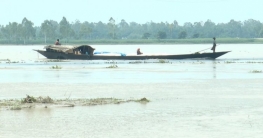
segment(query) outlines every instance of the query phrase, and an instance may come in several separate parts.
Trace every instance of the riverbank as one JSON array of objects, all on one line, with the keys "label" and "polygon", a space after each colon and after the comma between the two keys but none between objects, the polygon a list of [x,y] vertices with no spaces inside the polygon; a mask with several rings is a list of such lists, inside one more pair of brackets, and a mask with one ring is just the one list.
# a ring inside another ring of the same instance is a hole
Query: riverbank
[{"label": "riverbank", "polygon": [[[209,44],[213,42],[212,38],[197,38],[195,39],[113,39],[108,39],[88,40],[65,40],[61,39],[61,43],[63,44],[74,45],[88,44],[92,45],[94,44],[98,45],[103,44],[103,45],[108,44],[113,45],[124,44],[128,45],[139,44]],[[263,44],[263,39],[259,38],[218,38],[217,37],[216,42],[222,44]],[[47,39],[46,44],[44,40],[29,40],[24,43],[24,41],[20,40],[13,41],[5,40],[0,40],[0,45],[38,45],[42,44],[44,45],[48,44],[52,44],[55,42],[52,40],[48,40]]]}]

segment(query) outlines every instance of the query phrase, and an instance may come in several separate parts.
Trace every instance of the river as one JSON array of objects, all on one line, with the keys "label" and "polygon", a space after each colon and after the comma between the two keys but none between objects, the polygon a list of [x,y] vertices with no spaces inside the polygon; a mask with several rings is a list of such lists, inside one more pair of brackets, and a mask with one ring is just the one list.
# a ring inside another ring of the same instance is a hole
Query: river
[{"label": "river", "polygon": [[[263,44],[220,44],[215,51],[232,51],[215,60],[171,60],[167,63],[151,63],[159,60],[147,60],[148,63],[130,64],[130,61],[114,61],[118,68],[105,68],[112,65],[111,61],[95,61],[67,60],[63,62],[43,62],[47,59],[31,49],[42,49],[44,45],[24,46],[0,45],[0,99],[21,99],[27,95],[38,96],[49,96],[56,99],[65,98],[115,98],[126,99],[133,98],[137,99],[145,97],[151,101],[147,104],[133,103],[127,103],[118,105],[78,106],[71,108],[54,108],[56,107],[15,110],[0,110],[0,137],[87,137],[102,138],[109,137],[120,138],[124,137],[135,138],[142,138],[179,137],[183,138],[210,137],[216,138],[229,137],[233,138],[248,137],[263,137],[263,122],[262,118],[263,108],[263,73],[252,73],[256,71],[263,71]],[[212,46],[207,44],[201,45],[94,45],[97,51],[107,51],[129,53],[135,52],[138,47],[145,53],[159,53],[178,54],[193,53]],[[62,69],[50,69],[57,64]],[[6,63],[5,59],[9,59],[12,63]]]}]

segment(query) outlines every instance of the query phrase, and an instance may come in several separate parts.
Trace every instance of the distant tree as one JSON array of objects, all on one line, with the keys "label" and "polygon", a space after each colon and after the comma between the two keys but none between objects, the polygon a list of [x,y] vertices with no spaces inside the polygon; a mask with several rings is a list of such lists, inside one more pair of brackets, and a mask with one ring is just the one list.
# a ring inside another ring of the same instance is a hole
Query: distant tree
[{"label": "distant tree", "polygon": [[178,27],[179,25],[177,21],[175,19],[173,23],[175,27]]},{"label": "distant tree", "polygon": [[152,35],[149,33],[144,33],[142,37],[142,39],[150,39],[148,38]]},{"label": "distant tree", "polygon": [[73,22],[71,26],[72,30],[74,30],[75,34],[74,38],[77,39],[81,38],[80,37],[81,25],[82,25],[79,20],[75,20],[74,24]]},{"label": "distant tree", "polygon": [[7,25],[6,26],[1,28],[1,30],[2,36],[8,40],[8,43],[10,43],[11,38],[11,34],[10,27],[11,26]]},{"label": "distant tree", "polygon": [[55,29],[56,31],[55,25],[54,27],[52,23],[51,22],[51,21],[46,20],[41,24],[41,28],[40,33],[44,35],[45,39],[45,44],[48,36],[48,38],[54,38],[55,34]]},{"label": "distant tree", "polygon": [[167,36],[166,32],[160,31],[159,30],[157,37],[159,39],[165,39]]},{"label": "distant tree", "polygon": [[109,35],[113,38],[111,39],[116,39],[116,29],[115,20],[111,17],[109,20],[108,24],[110,32],[109,31]]},{"label": "distant tree", "polygon": [[118,34],[119,34],[121,38],[127,38],[127,37],[130,33],[129,29],[129,25],[123,18],[120,23],[118,25],[119,29]]},{"label": "distant tree", "polygon": [[140,34],[143,34],[143,30],[141,24],[139,24],[135,22],[130,22],[129,25],[130,23],[129,28],[129,32],[128,30],[129,35],[128,38],[135,39],[141,39],[142,35]]},{"label": "distant tree", "polygon": [[19,34],[18,23],[14,22],[10,23],[9,21],[9,24],[4,27],[1,27],[1,33],[2,37],[6,38],[6,40],[7,38],[9,42],[14,41],[16,44],[16,41],[19,36]]},{"label": "distant tree", "polygon": [[193,26],[194,25],[190,22],[188,22],[184,23],[184,26],[182,27],[187,28],[192,28]]},{"label": "distant tree", "polygon": [[252,20],[254,19],[251,19],[244,21],[242,29],[243,33],[244,35],[245,33],[245,37],[250,38],[254,38],[259,37],[260,32],[262,28],[262,23],[260,21]]},{"label": "distant tree", "polygon": [[18,23],[14,22],[10,23],[9,24],[10,28],[10,32],[13,40],[15,40],[15,43],[19,34],[18,31]]},{"label": "distant tree", "polygon": [[169,24],[169,28],[170,38],[173,38],[173,31],[175,26],[174,23],[170,23],[172,24]]},{"label": "distant tree", "polygon": [[176,38],[178,37],[178,34],[182,28],[175,19],[173,22],[173,29],[171,33],[171,37],[172,36],[171,38]]},{"label": "distant tree", "polygon": [[192,31],[193,37],[193,38],[197,38],[201,37],[200,33],[204,32],[202,31],[203,29],[202,23],[200,22],[194,22],[192,30],[194,31]]},{"label": "distant tree", "polygon": [[197,34],[194,34],[192,38],[199,38],[200,34],[199,33],[195,33]]},{"label": "distant tree", "polygon": [[56,37],[60,36],[59,28],[60,30],[59,25],[59,23],[58,22],[53,20],[49,20],[52,25],[54,28],[55,32],[55,36],[54,37],[58,38]]},{"label": "distant tree", "polygon": [[238,21],[233,20],[229,20],[231,21],[225,25],[227,26],[225,30],[224,28],[224,33],[225,33],[230,37],[240,37],[242,32],[242,23]]},{"label": "distant tree", "polygon": [[26,18],[25,17],[22,21],[21,25],[18,26],[19,29],[17,30],[20,30],[21,37],[24,41],[24,44],[26,44],[26,40],[27,40],[31,38],[35,37],[35,29],[33,27],[34,24]]},{"label": "distant tree", "polygon": [[246,20],[242,22],[233,20],[233,19],[226,23],[220,23],[216,24],[210,20],[191,23],[192,22],[186,22],[181,25],[175,20],[171,23],[165,22],[155,22],[151,21],[143,24],[141,24],[134,22],[127,22],[123,19],[117,24],[112,17],[105,23],[100,21],[96,23],[84,21],[82,24],[78,19],[70,24],[64,16],[59,23],[56,21],[50,20],[46,20],[39,26],[34,26],[33,22],[30,21],[26,18],[23,19],[22,23],[11,22],[6,25],[0,25],[0,37],[4,42],[13,43],[19,43],[21,39],[25,45],[29,39],[44,39],[47,44],[49,39],[60,38],[64,39],[67,41],[70,39],[114,39],[118,38],[127,39],[158,39],[177,38],[181,39],[188,38],[210,38],[215,36],[223,38],[230,37],[250,38],[263,37],[263,26],[262,22],[252,19]]},{"label": "distant tree", "polygon": [[122,19],[119,25],[121,29],[124,29],[130,26],[129,25],[124,19]]},{"label": "distant tree", "polygon": [[2,30],[3,27],[0,25],[0,39],[3,39],[3,35]]},{"label": "distant tree", "polygon": [[97,39],[101,39],[105,38],[103,39],[111,38],[108,34],[109,30],[109,26],[106,24],[100,21],[97,23],[95,23],[93,31],[94,38]]},{"label": "distant tree", "polygon": [[181,39],[185,39],[187,36],[187,32],[185,31],[181,31],[179,34],[178,38]]},{"label": "distant tree", "polygon": [[70,35],[71,33],[72,35],[72,30],[69,23],[65,17],[63,17],[59,24],[59,31],[63,39],[64,37],[66,40],[67,42]]},{"label": "distant tree", "polygon": [[203,33],[206,35],[203,37],[210,37],[208,38],[216,36],[216,27],[215,23],[210,20],[207,20],[204,24],[203,29]]},{"label": "distant tree", "polygon": [[129,34],[130,35],[126,38],[131,39],[140,39],[141,37],[142,36],[136,33],[133,33]]},{"label": "distant tree", "polygon": [[85,39],[90,38],[91,38],[90,35],[92,31],[92,29],[85,24],[82,24],[80,30],[80,36]]},{"label": "distant tree", "polygon": [[259,37],[262,38],[263,38],[263,28],[262,28],[259,34]]}]

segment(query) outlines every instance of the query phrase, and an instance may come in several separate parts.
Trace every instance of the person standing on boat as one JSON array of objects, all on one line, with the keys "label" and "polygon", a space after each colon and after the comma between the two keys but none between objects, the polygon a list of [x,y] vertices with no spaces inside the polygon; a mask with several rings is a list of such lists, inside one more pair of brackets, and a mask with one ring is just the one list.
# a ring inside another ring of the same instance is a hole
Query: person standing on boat
[{"label": "person standing on boat", "polygon": [[214,41],[213,42],[213,47],[210,49],[214,51],[212,52],[215,53],[216,45],[216,39],[217,38],[213,37]]},{"label": "person standing on boat", "polygon": [[59,39],[57,39],[57,42],[56,40],[55,45],[62,45],[59,43]]},{"label": "person standing on boat", "polygon": [[137,51],[137,55],[139,55],[143,54],[140,50],[140,48],[138,48]]}]

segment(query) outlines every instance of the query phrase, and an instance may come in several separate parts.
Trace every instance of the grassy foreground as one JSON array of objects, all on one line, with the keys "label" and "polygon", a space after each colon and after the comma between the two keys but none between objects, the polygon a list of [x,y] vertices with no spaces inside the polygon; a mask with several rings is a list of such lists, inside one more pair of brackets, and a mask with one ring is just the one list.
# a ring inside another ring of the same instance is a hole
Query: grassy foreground
[{"label": "grassy foreground", "polygon": [[[110,44],[114,45],[119,44],[204,44],[208,44],[213,43],[213,39],[211,38],[196,38],[194,39],[107,39],[87,40],[66,40],[62,39],[59,41],[63,44],[67,44],[71,45],[74,44],[78,45],[85,44],[91,44],[89,45],[96,44]],[[263,44],[263,39],[261,38],[218,38],[217,37],[216,42],[222,44],[222,43],[233,44],[238,44],[242,43],[245,44]],[[53,44],[56,40],[49,40],[45,43],[44,40],[30,40],[26,41],[25,45],[30,45],[45,44]],[[0,44],[4,45],[8,44],[17,45],[24,45],[24,41],[15,41],[1,40],[0,38]]]}]

